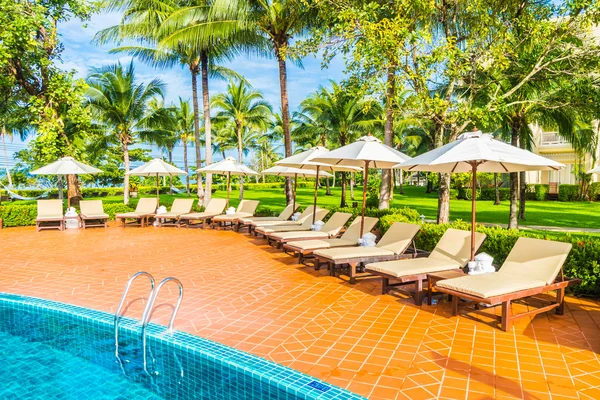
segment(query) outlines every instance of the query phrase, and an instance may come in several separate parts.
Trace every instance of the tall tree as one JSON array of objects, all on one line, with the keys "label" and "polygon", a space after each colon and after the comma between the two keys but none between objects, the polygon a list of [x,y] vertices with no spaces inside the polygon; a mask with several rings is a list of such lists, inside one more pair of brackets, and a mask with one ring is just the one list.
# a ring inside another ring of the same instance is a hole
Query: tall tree
[{"label": "tall tree", "polygon": [[161,80],[155,79],[147,84],[140,83],[136,80],[134,68],[132,62],[125,68],[120,63],[98,68],[93,68],[87,78],[88,88],[86,93],[87,103],[91,108],[93,117],[102,130],[102,134],[93,139],[95,146],[104,146],[119,145],[121,149],[125,168],[124,185],[124,203],[129,204],[129,177],[128,173],[130,169],[129,146],[138,141],[156,143],[170,131],[172,122],[172,115],[169,109],[160,107],[152,108],[150,104],[158,98],[163,98],[165,85]]},{"label": "tall tree", "polygon": [[[250,134],[258,132],[263,132],[267,130],[272,117],[272,110],[270,105],[264,100],[261,92],[250,87],[245,81],[239,80],[238,82],[230,81],[228,85],[225,93],[216,94],[212,101],[212,106],[220,109],[215,116],[215,120],[222,120],[229,121],[233,129],[234,137],[236,141],[238,153],[238,162],[243,163],[244,148],[249,145],[249,140],[245,140],[244,136]],[[243,178],[240,177],[240,199],[243,198]]]},{"label": "tall tree", "polygon": [[190,186],[188,162],[188,142],[194,139],[193,131],[194,133],[194,114],[189,105],[189,102],[179,97],[179,102],[175,108],[176,134],[183,148],[183,155],[184,169],[188,174],[186,177],[186,191],[188,196],[190,196]]}]

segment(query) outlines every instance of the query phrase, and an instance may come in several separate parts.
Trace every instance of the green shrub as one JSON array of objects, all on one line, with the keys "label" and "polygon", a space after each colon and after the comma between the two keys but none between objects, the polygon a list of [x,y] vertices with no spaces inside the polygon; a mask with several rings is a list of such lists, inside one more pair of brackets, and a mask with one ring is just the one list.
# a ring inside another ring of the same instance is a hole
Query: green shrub
[{"label": "green shrub", "polygon": [[0,205],[0,218],[4,227],[14,227],[35,225],[35,221],[37,216],[37,204],[16,205],[18,204],[12,205]]},{"label": "green shrub", "polygon": [[600,182],[594,182],[590,184],[589,195],[590,193],[590,199],[591,201],[595,201],[600,200]]},{"label": "green shrub", "polygon": [[560,184],[559,187],[559,192],[558,196],[560,201],[565,201],[563,202],[571,201],[575,201],[579,200],[579,185],[574,185]]},{"label": "green shrub", "polygon": [[281,213],[276,211],[275,211],[268,207],[258,206],[254,214],[255,216],[260,217],[268,217],[277,216]]},{"label": "green shrub", "polygon": [[[568,234],[554,232],[542,233],[519,230],[508,230],[496,227],[489,227],[478,225],[476,231],[485,233],[487,237],[480,250],[494,256],[494,264],[501,265],[519,237],[530,237],[571,243],[573,247],[564,265],[564,272],[566,276],[582,279],[581,285],[574,287],[571,291],[582,294],[600,295],[600,239],[592,236],[583,235],[573,236]],[[434,248],[439,239],[448,228],[453,228],[465,230],[470,230],[470,224],[463,221],[457,221],[451,224],[440,225],[432,224],[424,224],[416,238],[416,244],[418,248],[430,251]]]},{"label": "green shrub", "polygon": [[115,214],[119,213],[123,213],[133,211],[136,209],[130,204],[131,205],[127,205],[120,203],[104,203],[103,206],[104,212],[109,215],[109,219],[114,221],[115,217]]},{"label": "green shrub", "polygon": [[[495,193],[495,188],[491,187],[493,188],[485,188],[481,189],[481,193],[478,199],[480,200],[484,200],[495,201],[496,196]],[[501,201],[505,201],[510,199],[510,189],[508,188],[500,188],[498,189],[499,193],[499,196]]]},{"label": "green shrub", "polygon": [[410,223],[411,222],[416,222],[414,221],[410,221],[408,217],[403,214],[399,213],[397,214],[392,214],[386,215],[381,218],[379,222],[379,226],[381,230],[382,233],[384,233],[390,228],[393,223],[400,222]]},{"label": "green shrub", "polygon": [[539,201],[543,201],[548,199],[549,188],[549,184],[536,184],[534,185],[535,199]]}]

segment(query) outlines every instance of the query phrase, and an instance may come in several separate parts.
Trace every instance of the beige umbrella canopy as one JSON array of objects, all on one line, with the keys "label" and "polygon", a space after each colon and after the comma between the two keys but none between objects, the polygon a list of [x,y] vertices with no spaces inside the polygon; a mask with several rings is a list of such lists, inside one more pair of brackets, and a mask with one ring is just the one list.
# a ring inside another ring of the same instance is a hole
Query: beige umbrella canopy
[{"label": "beige umbrella canopy", "polygon": [[172,165],[167,163],[159,158],[154,158],[154,159],[132,170],[127,173],[128,175],[141,176],[149,177],[152,176],[156,177],[156,193],[157,201],[159,198],[159,176],[187,175],[188,173]]},{"label": "beige umbrella canopy", "polygon": [[586,173],[590,174],[594,173],[596,174],[600,174],[600,166],[598,166],[596,167]]},{"label": "beige umbrella canopy", "polygon": [[364,226],[364,220],[366,204],[366,194],[369,168],[390,169],[400,163],[410,159],[410,157],[384,144],[378,139],[370,135],[367,135],[350,144],[314,158],[314,161],[327,163],[336,165],[355,166],[360,166],[364,167],[364,171],[362,213],[360,235],[362,238]]},{"label": "beige umbrella canopy", "polygon": [[[30,172],[32,175],[57,175],[61,176],[68,175],[97,174],[103,171],[94,167],[93,167],[80,162],[71,157],[64,157],[50,164]],[[59,190],[59,195],[62,200],[62,190]],[[68,204],[70,207],[70,198],[68,198]]]},{"label": "beige umbrella canopy", "polygon": [[258,175],[258,173],[249,168],[243,164],[238,162],[235,158],[231,157],[227,157],[221,161],[204,167],[197,170],[198,172],[227,175],[227,207],[229,203],[231,189],[231,175],[245,176]]},{"label": "beige umbrella canopy", "polygon": [[397,167],[411,171],[421,171],[445,173],[473,172],[472,195],[472,217],[471,260],[474,260],[475,243],[476,191],[476,175],[478,171],[485,172],[501,173],[544,170],[557,170],[565,166],[564,165],[549,159],[500,141],[493,139],[491,135],[477,131],[463,134],[455,141],[399,164]]},{"label": "beige umbrella canopy", "polygon": [[[317,146],[295,155],[286,158],[275,163],[278,166],[290,167],[305,170],[312,170],[316,171],[315,178],[316,178],[314,196],[314,207],[316,207],[318,192],[318,182],[320,171],[326,171],[330,172],[339,171],[360,172],[362,169],[355,167],[349,167],[341,165],[332,165],[328,163],[315,161],[316,158],[329,153],[329,150],[321,146]],[[313,213],[313,224],[315,221],[316,213]]]},{"label": "beige umbrella canopy", "polygon": [[[316,177],[316,170],[294,168],[290,167],[276,166],[272,167],[262,171],[261,174],[266,175],[271,175],[289,177],[294,177],[293,200],[293,210],[295,210],[296,201],[296,197],[297,181],[298,176],[306,178],[311,178]],[[328,178],[334,176],[326,172],[320,172],[320,176]]]}]

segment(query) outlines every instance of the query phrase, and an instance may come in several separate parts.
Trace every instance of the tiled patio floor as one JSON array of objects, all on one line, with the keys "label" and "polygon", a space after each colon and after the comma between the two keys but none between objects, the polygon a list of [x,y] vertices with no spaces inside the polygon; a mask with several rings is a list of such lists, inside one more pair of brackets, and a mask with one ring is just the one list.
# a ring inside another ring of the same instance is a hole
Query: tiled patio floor
[{"label": "tiled patio floor", "polygon": [[[298,264],[295,259],[265,245],[264,241],[229,231],[209,231],[166,228],[120,228],[113,225],[108,229],[91,229],[84,231],[46,231],[37,233],[31,228],[0,229],[0,291],[34,296],[113,312],[129,276],[139,270],[149,271],[159,280],[167,276],[177,276],[185,285],[185,296],[176,324],[178,328],[275,361],[373,399],[471,398],[600,399],[600,364],[597,354],[600,349],[600,307],[596,301],[568,297],[565,315],[543,314],[533,320],[521,319],[511,332],[506,333],[489,325],[491,320],[476,321],[466,317],[451,317],[449,305],[417,307],[408,300],[395,296],[379,295],[380,283],[378,279],[364,280],[355,286]],[[175,298],[175,286],[160,295],[166,304],[155,313],[154,320],[165,323]],[[140,317],[142,301],[133,301],[126,315]],[[147,284],[140,279],[131,297],[132,301],[147,290]]]}]

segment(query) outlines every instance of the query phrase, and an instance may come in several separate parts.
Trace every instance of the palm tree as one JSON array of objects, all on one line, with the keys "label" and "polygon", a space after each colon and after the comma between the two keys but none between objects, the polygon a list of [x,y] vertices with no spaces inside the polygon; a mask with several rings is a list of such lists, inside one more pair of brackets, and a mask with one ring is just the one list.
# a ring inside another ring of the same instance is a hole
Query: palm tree
[{"label": "palm tree", "polygon": [[[179,142],[181,142],[183,149],[183,154],[184,170],[188,173],[188,163],[187,144],[194,136],[192,133],[194,129],[194,114],[190,107],[189,102],[179,97],[179,104],[175,107],[176,133]],[[190,196],[190,188],[189,175],[186,175],[186,189],[188,197]]]},{"label": "palm tree", "polygon": [[[201,146],[200,117],[198,99],[198,89],[197,76],[201,75],[204,123],[204,130],[212,133],[209,97],[209,78],[227,79],[233,77],[241,78],[238,73],[217,64],[231,60],[238,53],[232,44],[219,35],[217,30],[211,30],[210,36],[201,43],[192,44],[179,41],[169,41],[168,36],[170,25],[164,23],[171,16],[178,13],[188,2],[177,0],[164,0],[159,2],[144,0],[113,0],[108,3],[107,9],[123,9],[123,16],[119,24],[100,31],[94,40],[102,44],[110,42],[120,43],[126,40],[132,40],[139,44],[113,48],[110,53],[124,53],[129,54],[152,66],[160,68],[169,68],[176,65],[184,65],[189,69],[191,77],[192,97],[194,121],[194,136],[197,168],[201,167]],[[206,194],[202,189],[201,173],[197,171],[198,197],[203,198],[205,206],[211,198],[211,174],[206,175]],[[205,136],[206,164],[212,163],[211,134]],[[207,7],[204,3],[192,21],[197,22],[205,20]]]},{"label": "palm tree", "polygon": [[13,138],[16,134],[22,141],[30,134],[30,125],[24,119],[19,116],[19,109],[13,98],[6,100],[0,107],[0,135],[2,143],[2,147],[6,174],[9,188],[13,187],[12,177],[10,171],[8,156],[6,148],[6,137]]},{"label": "palm tree", "polygon": [[100,148],[119,144],[123,152],[123,160],[125,169],[124,186],[124,203],[129,204],[129,177],[128,173],[130,168],[129,153],[129,146],[139,141],[153,143],[160,142],[159,138],[167,136],[172,125],[172,114],[169,109],[158,107],[152,108],[152,102],[164,97],[164,83],[157,78],[146,84],[136,82],[134,68],[132,62],[125,68],[120,63],[92,69],[86,80],[89,87],[86,93],[87,102],[91,109],[93,118],[102,129],[102,134],[94,138],[93,147]]},{"label": "palm tree", "polygon": [[[264,100],[261,92],[252,88],[245,82],[240,80],[239,82],[230,81],[225,92],[217,95],[213,98],[212,105],[219,109],[214,118],[215,120],[228,121],[231,129],[231,134],[235,139],[237,145],[239,162],[243,164],[243,158],[244,148],[250,148],[250,135],[256,135],[257,132],[262,132],[266,131],[271,120],[272,112],[271,106]],[[243,179],[240,177],[240,199],[243,195]]]},{"label": "palm tree", "polygon": [[[381,126],[381,107],[376,101],[348,94],[343,87],[335,82],[331,82],[331,88],[320,87],[319,90],[301,103],[301,110],[299,115],[304,115],[303,120],[312,122],[302,127],[298,135],[312,136],[319,139],[322,143],[329,143],[336,147],[341,147],[355,140],[361,135]],[[342,171],[342,192],[340,206],[346,207],[346,173]]]},{"label": "palm tree", "polygon": [[[216,30],[223,34],[226,32],[230,34],[229,39],[234,43],[238,43],[244,48],[264,53],[267,42],[270,54],[276,58],[278,63],[283,134],[284,138],[285,157],[291,156],[292,152],[291,133],[287,81],[287,68],[286,61],[292,59],[292,55],[289,49],[291,40],[304,36],[315,22],[315,9],[298,0],[215,0],[211,5],[212,11],[206,19],[193,18],[206,9],[205,5],[190,7],[172,18],[169,25],[180,25],[170,36],[169,42],[179,41],[185,43],[201,43],[211,36],[210,32]],[[286,197],[289,204],[292,200],[291,178],[286,178]]]}]

